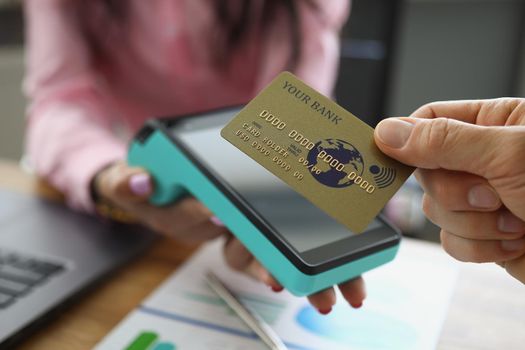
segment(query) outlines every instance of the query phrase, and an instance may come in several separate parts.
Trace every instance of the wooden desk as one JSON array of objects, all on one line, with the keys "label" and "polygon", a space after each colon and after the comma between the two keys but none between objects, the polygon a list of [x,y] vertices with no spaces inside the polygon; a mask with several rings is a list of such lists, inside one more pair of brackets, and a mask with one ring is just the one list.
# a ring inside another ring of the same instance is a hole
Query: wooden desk
[{"label": "wooden desk", "polygon": [[[64,311],[53,321],[31,336],[19,348],[26,350],[44,349],[63,350],[90,349],[101,339],[129,312],[134,308],[192,253],[192,249],[177,244],[168,240],[161,240],[143,256],[119,271],[109,280],[99,286],[76,303]],[[449,350],[492,349],[516,350],[525,349],[525,286],[511,278],[498,267],[491,265],[464,264],[461,270],[458,283],[440,339],[438,349]],[[56,193],[33,177],[23,173],[14,163],[0,162],[0,187],[5,187],[15,190],[59,199]]]}]

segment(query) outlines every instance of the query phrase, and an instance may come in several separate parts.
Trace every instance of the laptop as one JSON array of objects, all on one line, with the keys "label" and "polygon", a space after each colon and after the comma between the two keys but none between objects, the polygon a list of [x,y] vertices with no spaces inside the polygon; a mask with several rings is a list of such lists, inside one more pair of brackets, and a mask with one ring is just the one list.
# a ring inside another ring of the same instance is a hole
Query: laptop
[{"label": "laptop", "polygon": [[0,189],[0,348],[5,350],[24,338],[42,321],[54,315],[61,307],[72,301],[81,293],[114,270],[146,249],[156,239],[154,234],[139,226],[107,222],[88,215],[71,211],[63,205],[28,195]]}]

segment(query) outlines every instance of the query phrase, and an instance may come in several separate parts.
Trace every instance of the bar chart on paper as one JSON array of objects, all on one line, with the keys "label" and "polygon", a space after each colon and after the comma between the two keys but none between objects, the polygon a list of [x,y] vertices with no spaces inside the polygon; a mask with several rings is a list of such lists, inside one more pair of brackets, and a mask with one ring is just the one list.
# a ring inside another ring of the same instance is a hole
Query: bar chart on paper
[{"label": "bar chart on paper", "polygon": [[320,349],[343,350],[354,349],[429,350],[435,348],[456,278],[457,265],[437,247],[433,245],[405,240],[398,257],[395,261],[366,275],[368,296],[362,309],[354,310],[340,300],[329,316],[322,316],[302,298],[293,297],[285,292],[277,294],[240,274],[229,271],[222,260],[220,244],[210,244],[197,253],[188,263],[170,278],[138,308],[134,311],[98,345],[97,350],[115,349],[132,350],[197,350],[202,349],[219,350],[266,349],[265,345],[242,322],[224,302],[208,288],[204,278],[206,272],[210,267],[246,304],[263,318],[280,336],[291,350],[315,350]]},{"label": "bar chart on paper", "polygon": [[159,335],[153,332],[141,332],[126,348],[126,350],[175,350],[177,349],[176,345],[170,342],[158,341]]}]

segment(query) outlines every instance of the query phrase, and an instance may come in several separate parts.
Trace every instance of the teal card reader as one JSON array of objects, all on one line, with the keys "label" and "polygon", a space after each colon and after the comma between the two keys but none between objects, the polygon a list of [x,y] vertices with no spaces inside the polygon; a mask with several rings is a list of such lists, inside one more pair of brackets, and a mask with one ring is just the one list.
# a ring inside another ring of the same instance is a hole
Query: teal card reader
[{"label": "teal card reader", "polygon": [[391,261],[396,255],[401,237],[399,232],[379,215],[362,234],[355,234],[319,209],[280,180],[221,137],[220,130],[239,111],[238,107],[177,118],[152,119],[139,131],[130,145],[128,163],[145,169],[153,176],[155,188],[150,200],[152,204],[160,206],[172,204],[184,196],[194,196],[212,211],[255,257],[284,287],[297,296],[308,295],[357,277],[367,271]]}]

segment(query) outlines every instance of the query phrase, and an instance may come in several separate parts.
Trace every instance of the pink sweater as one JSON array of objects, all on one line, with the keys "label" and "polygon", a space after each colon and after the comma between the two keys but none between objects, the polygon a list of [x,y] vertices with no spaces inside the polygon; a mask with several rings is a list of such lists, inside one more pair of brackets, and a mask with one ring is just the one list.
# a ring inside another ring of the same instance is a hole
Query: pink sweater
[{"label": "pink sweater", "polygon": [[[289,27],[282,13],[264,34],[250,33],[245,45],[227,59],[235,69],[218,69],[210,60],[209,50],[212,33],[218,30],[210,0],[129,0],[124,22],[115,21],[108,13],[100,0],[25,0],[27,24],[27,72],[23,87],[30,100],[26,140],[29,159],[36,172],[64,193],[71,207],[92,211],[89,184],[95,173],[111,162],[125,158],[127,141],[146,119],[155,116],[176,115],[247,102],[277,74],[285,68],[291,51],[288,36]],[[321,0],[316,12],[300,0],[299,13],[301,19],[302,55],[294,72],[324,94],[331,94],[337,71],[338,57],[338,32],[348,16],[349,4],[347,0]]]}]

